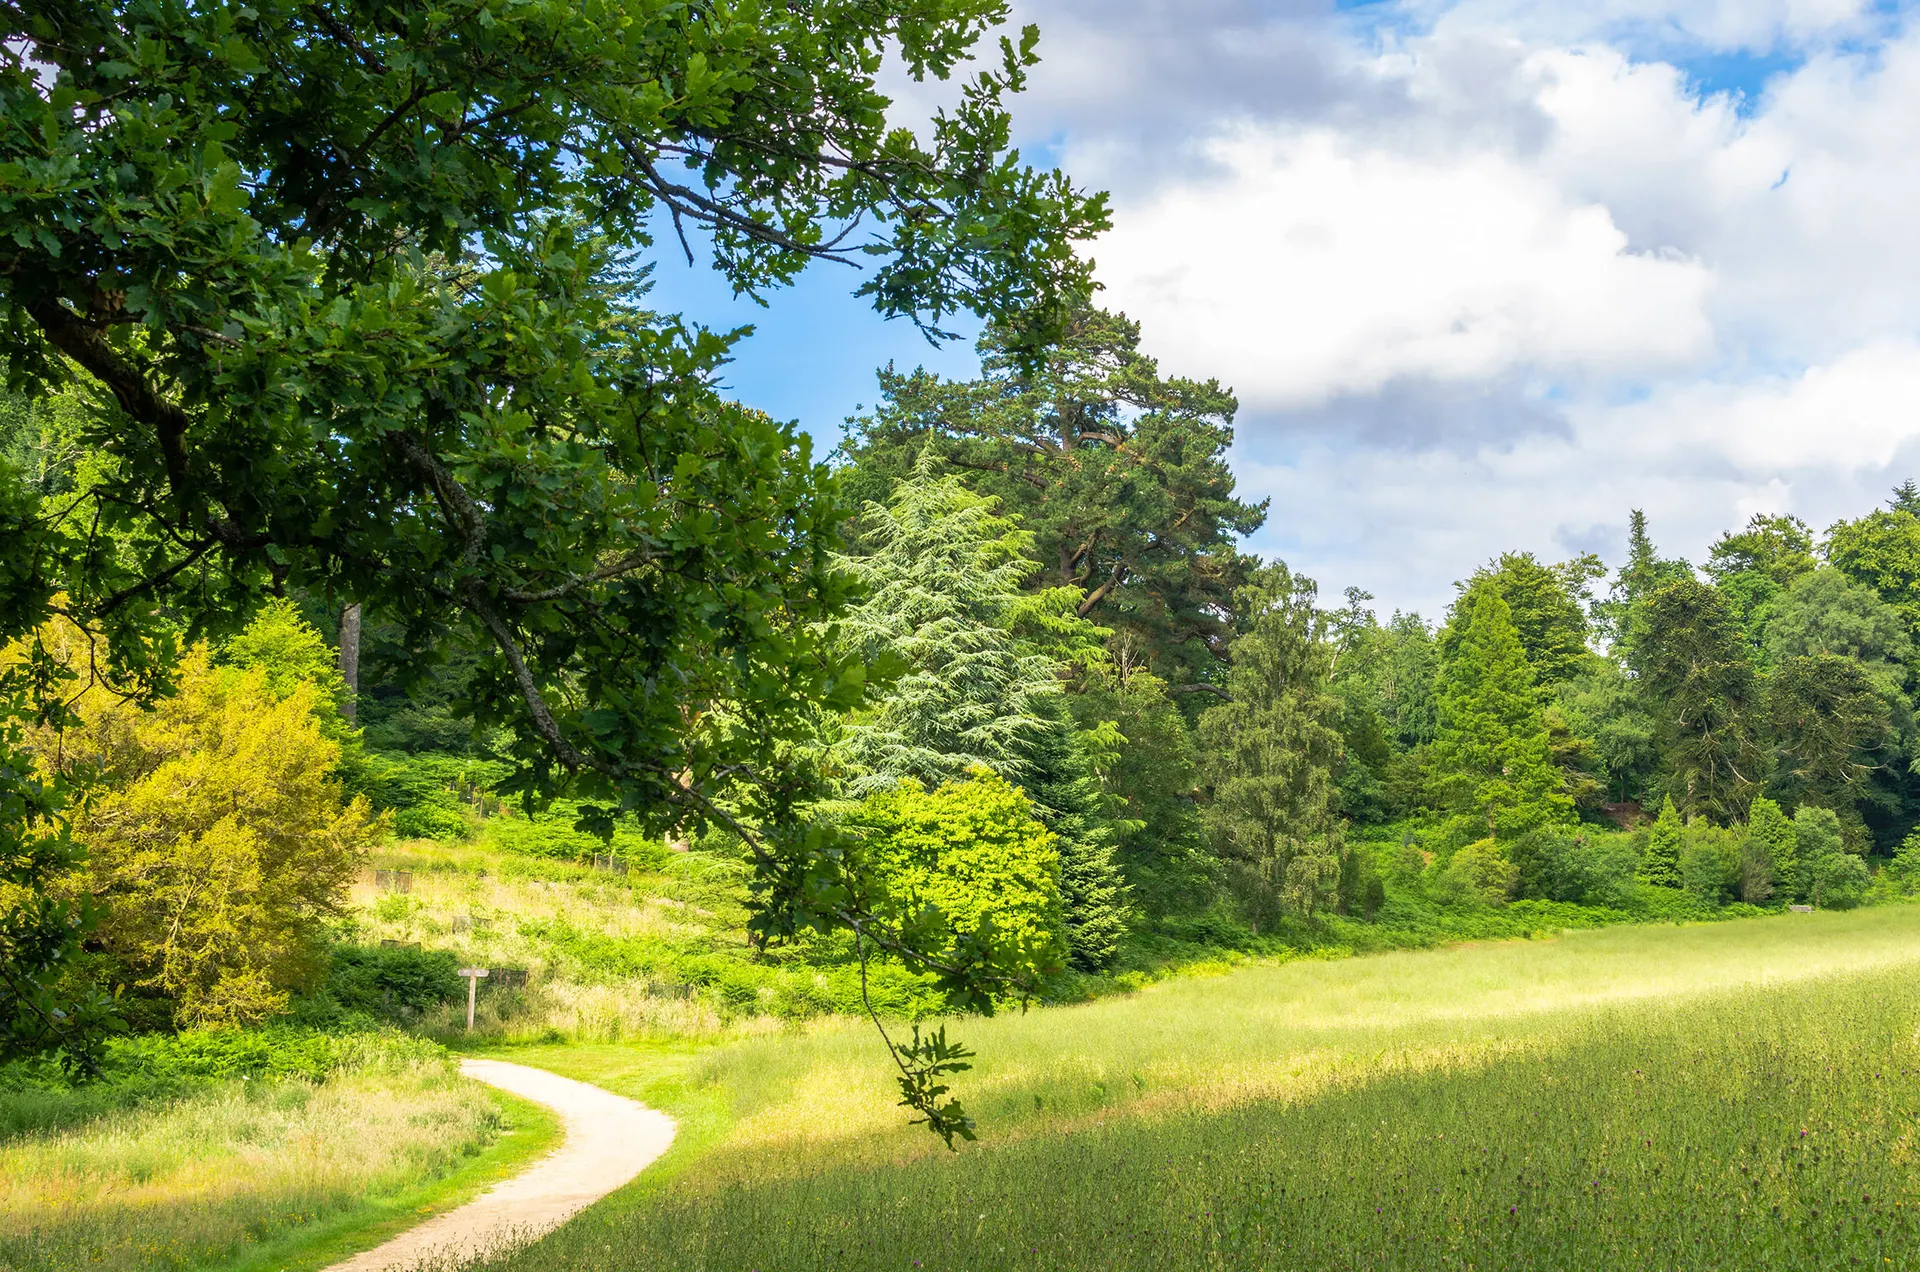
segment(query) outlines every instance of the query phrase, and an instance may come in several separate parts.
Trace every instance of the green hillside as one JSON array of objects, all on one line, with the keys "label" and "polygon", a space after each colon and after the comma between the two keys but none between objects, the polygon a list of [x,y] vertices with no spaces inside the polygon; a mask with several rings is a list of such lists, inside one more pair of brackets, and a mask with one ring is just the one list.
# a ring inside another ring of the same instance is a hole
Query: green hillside
[{"label": "green hillside", "polygon": [[533,1249],[487,1266],[511,1271],[770,1268],[1089,1269],[1476,1267],[1851,1267],[1903,1265],[1920,1241],[1920,1182],[1911,1159],[1920,1070],[1920,909],[1905,907],[1694,927],[1644,927],[1334,962],[1299,962],[1169,982],[1128,998],[973,1023],[979,1066],[961,1080],[983,1138],[955,1155],[900,1125],[885,1066],[857,1030],[832,1025],[696,1051],[532,1047],[505,1053],[654,1101],[687,1117],[693,1134],[660,1171]]}]

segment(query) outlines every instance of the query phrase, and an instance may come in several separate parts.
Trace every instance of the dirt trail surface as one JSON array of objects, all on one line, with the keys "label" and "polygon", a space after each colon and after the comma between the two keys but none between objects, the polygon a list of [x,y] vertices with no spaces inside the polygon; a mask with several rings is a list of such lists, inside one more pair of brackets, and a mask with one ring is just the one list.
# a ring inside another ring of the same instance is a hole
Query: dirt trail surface
[{"label": "dirt trail surface", "polygon": [[674,1120],[633,1100],[535,1068],[495,1060],[468,1058],[460,1063],[463,1074],[554,1109],[563,1119],[566,1134],[562,1146],[521,1174],[498,1185],[470,1203],[429,1220],[374,1249],[333,1266],[327,1272],[400,1272],[424,1266],[436,1270],[468,1263],[505,1242],[544,1234],[627,1182],[667,1150],[675,1133]]}]

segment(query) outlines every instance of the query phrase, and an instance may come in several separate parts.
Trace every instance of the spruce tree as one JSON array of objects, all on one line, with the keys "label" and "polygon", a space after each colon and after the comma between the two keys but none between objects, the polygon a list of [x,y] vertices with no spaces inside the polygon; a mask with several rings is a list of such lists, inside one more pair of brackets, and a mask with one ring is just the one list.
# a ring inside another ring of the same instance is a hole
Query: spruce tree
[{"label": "spruce tree", "polygon": [[1685,828],[1671,797],[1665,799],[1660,813],[1649,831],[1647,846],[1636,874],[1641,881],[1654,886],[1677,889],[1683,885],[1679,858]]},{"label": "spruce tree", "polygon": [[1044,734],[1029,758],[1029,775],[1023,783],[1039,819],[1059,840],[1061,894],[1069,955],[1074,965],[1084,971],[1099,972],[1111,967],[1127,930],[1128,888],[1115,855],[1117,833],[1104,807],[1106,800],[1083,739],[1063,717]]},{"label": "spruce tree", "polygon": [[1442,662],[1438,686],[1439,725],[1430,755],[1430,791],[1438,807],[1470,821],[1474,837],[1511,839],[1544,825],[1573,821],[1574,810],[1552,756],[1551,738],[1532,675],[1507,605],[1496,589],[1483,583],[1470,588],[1458,601],[1444,644],[1452,651]]},{"label": "spruce tree", "polygon": [[1893,496],[1887,503],[1887,508],[1920,517],[1920,483],[1916,483],[1913,478],[1907,478],[1893,490]]},{"label": "spruce tree", "polygon": [[[1790,901],[1798,897],[1797,847],[1794,827],[1778,803],[1763,796],[1753,800],[1747,825],[1747,858],[1751,861],[1755,880],[1762,880]],[[1767,898],[1763,896],[1745,895],[1743,899],[1753,902]]]},{"label": "spruce tree", "polygon": [[1684,561],[1660,559],[1650,536],[1644,511],[1635,508],[1630,515],[1628,560],[1617,575],[1608,600],[1596,606],[1596,616],[1611,642],[1614,653],[1636,673],[1640,670],[1638,651],[1643,606],[1646,598],[1665,585],[1679,579],[1692,577],[1691,569]]},{"label": "spruce tree", "polygon": [[1338,817],[1334,814],[1334,768],[1341,754],[1340,703],[1327,689],[1333,650],[1326,637],[1325,616],[1315,608],[1316,585],[1275,562],[1236,597],[1247,618],[1233,646],[1227,689],[1231,700],[1202,714],[1197,731],[1203,789],[1211,795],[1202,808],[1209,838],[1250,918],[1258,925],[1282,914],[1310,915],[1333,899],[1345,850]]}]

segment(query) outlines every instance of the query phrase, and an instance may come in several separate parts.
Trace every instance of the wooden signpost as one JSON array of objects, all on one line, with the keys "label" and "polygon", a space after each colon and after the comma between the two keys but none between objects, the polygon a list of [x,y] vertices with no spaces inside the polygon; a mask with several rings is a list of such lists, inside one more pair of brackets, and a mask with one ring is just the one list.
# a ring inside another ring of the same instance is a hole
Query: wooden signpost
[{"label": "wooden signpost", "polygon": [[469,985],[466,1028],[469,1032],[474,1026],[477,980],[489,976],[488,968],[460,968],[458,974],[468,979]]}]

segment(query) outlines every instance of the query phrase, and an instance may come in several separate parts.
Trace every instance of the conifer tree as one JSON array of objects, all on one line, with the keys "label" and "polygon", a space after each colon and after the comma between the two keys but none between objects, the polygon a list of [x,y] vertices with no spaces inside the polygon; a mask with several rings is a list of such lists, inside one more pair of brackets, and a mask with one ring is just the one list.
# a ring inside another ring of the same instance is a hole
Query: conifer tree
[{"label": "conifer tree", "polygon": [[1767,760],[1754,735],[1761,714],[1753,665],[1743,633],[1724,595],[1688,576],[1658,590],[1643,601],[1637,647],[1643,694],[1660,727],[1661,747],[1668,774],[1667,785],[1686,817],[1703,815],[1723,821],[1741,818],[1765,774]]},{"label": "conifer tree", "polygon": [[1075,312],[1066,330],[1036,364],[1029,340],[1010,348],[1017,331],[990,325],[979,340],[981,375],[970,381],[949,381],[925,370],[880,372],[882,399],[873,415],[851,421],[845,451],[856,461],[846,476],[854,495],[872,495],[909,471],[929,447],[966,476],[970,487],[996,497],[1036,535],[1032,587],[1069,586],[1081,589],[1080,614],[1137,640],[1157,674],[1182,688],[1220,683],[1235,615],[1232,597],[1258,563],[1237,545],[1264,522],[1266,505],[1240,501],[1226,456],[1233,439],[1234,397],[1216,383],[1163,376],[1155,361],[1141,351],[1139,324],[1088,305]]},{"label": "conifer tree", "polygon": [[1021,585],[1033,569],[1030,535],[996,512],[996,500],[970,492],[953,475],[941,476],[930,454],[895,489],[887,505],[869,504],[864,515],[872,554],[846,562],[867,585],[867,596],[845,619],[844,631],[869,666],[890,664],[905,671],[878,709],[850,722],[838,750],[855,773],[851,785],[855,795],[890,789],[902,778],[913,778],[932,790],[981,766],[1017,782],[1029,773],[1031,753],[1055,728],[1051,706],[1062,690],[1056,659],[1033,638],[1065,623],[1078,624],[1088,642],[1097,630],[1073,618],[1072,588],[1026,596]]},{"label": "conifer tree", "polygon": [[1663,801],[1662,810],[1649,831],[1647,846],[1636,874],[1641,881],[1654,886],[1677,889],[1681,886],[1680,853],[1684,832],[1684,826],[1673,800],[1669,797]]},{"label": "conifer tree", "polygon": [[1475,585],[1458,600],[1446,643],[1453,651],[1442,663],[1438,685],[1439,725],[1430,755],[1430,789],[1438,807],[1472,821],[1475,838],[1511,839],[1543,825],[1573,821],[1573,803],[1562,791],[1562,776],[1553,762],[1550,734],[1529,667],[1507,605],[1494,587]]},{"label": "conifer tree", "polygon": [[1212,796],[1202,807],[1207,833],[1251,919],[1260,924],[1282,913],[1309,915],[1333,899],[1345,848],[1334,807],[1334,768],[1340,758],[1340,702],[1327,689],[1333,654],[1325,633],[1325,616],[1315,608],[1316,584],[1276,563],[1265,568],[1254,585],[1241,590],[1237,599],[1247,619],[1232,647],[1233,662],[1227,684],[1230,701],[1202,714],[1197,731],[1203,788]]},{"label": "conifer tree", "polygon": [[1888,508],[1920,517],[1920,484],[1910,477],[1894,488],[1893,496],[1887,503]]},{"label": "conifer tree", "polygon": [[1641,670],[1637,653],[1642,607],[1647,597],[1668,583],[1693,576],[1685,561],[1661,560],[1650,536],[1644,511],[1635,508],[1630,515],[1628,560],[1617,575],[1608,600],[1596,606],[1597,616],[1617,655],[1635,672]]},{"label": "conifer tree", "polygon": [[1041,820],[1059,840],[1062,899],[1070,954],[1085,971],[1109,967],[1126,930],[1126,887],[1114,854],[1114,831],[1082,741],[1062,703],[1061,657],[1096,651],[1102,632],[1075,614],[1077,588],[1026,593],[1031,535],[997,513],[996,500],[970,492],[954,476],[943,476],[929,451],[885,506],[869,505],[865,517],[873,554],[850,562],[870,588],[866,599],[848,616],[847,631],[869,663],[902,662],[907,671],[874,713],[849,723],[838,750],[853,772],[851,791],[863,795],[892,790],[903,777],[932,788],[982,767],[1024,788]]},{"label": "conifer tree", "polygon": [[[1746,857],[1752,864],[1752,875],[1757,880],[1764,876],[1769,892],[1775,889],[1790,900],[1798,896],[1797,848],[1794,827],[1779,804],[1762,795],[1754,800],[1749,813]],[[1748,895],[1743,885],[1743,899],[1752,902],[1765,900],[1766,896]]]},{"label": "conifer tree", "polygon": [[1041,737],[1029,758],[1030,774],[1023,783],[1040,821],[1057,837],[1060,856],[1060,887],[1069,955],[1075,967],[1096,973],[1111,967],[1127,929],[1128,887],[1115,855],[1116,837],[1113,821],[1105,815],[1105,800],[1084,741],[1066,719],[1057,719]]}]

